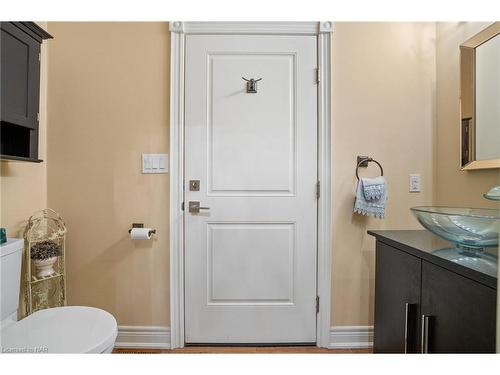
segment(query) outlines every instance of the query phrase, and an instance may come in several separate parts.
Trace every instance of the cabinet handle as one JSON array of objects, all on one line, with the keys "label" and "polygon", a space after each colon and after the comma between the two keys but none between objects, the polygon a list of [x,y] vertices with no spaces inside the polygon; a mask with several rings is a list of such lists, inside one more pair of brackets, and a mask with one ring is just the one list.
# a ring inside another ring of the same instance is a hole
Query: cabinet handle
[{"label": "cabinet handle", "polygon": [[410,310],[413,305],[409,303],[405,303],[405,315],[404,334],[404,353],[408,355],[408,349],[409,331],[409,318]]},{"label": "cabinet handle", "polygon": [[429,331],[429,320],[430,316],[423,314],[421,320],[421,354],[425,354],[429,353],[428,341]]}]

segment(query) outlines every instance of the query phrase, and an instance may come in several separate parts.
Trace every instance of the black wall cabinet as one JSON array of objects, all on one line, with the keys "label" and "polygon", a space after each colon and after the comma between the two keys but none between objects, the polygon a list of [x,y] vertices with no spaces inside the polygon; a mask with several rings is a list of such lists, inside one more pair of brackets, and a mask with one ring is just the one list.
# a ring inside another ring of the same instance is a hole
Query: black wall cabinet
[{"label": "black wall cabinet", "polygon": [[1,115],[0,128],[1,146],[0,153],[2,159],[34,161],[39,161],[38,156],[38,131],[40,76],[40,46],[44,39],[52,38],[50,35],[33,22],[0,22],[1,33],[0,40],[1,52],[0,56],[1,60],[0,71],[1,105],[0,109]]},{"label": "black wall cabinet", "polygon": [[456,273],[382,242],[378,239],[376,249],[375,321],[374,326],[374,353],[494,353],[496,334],[496,289]]}]

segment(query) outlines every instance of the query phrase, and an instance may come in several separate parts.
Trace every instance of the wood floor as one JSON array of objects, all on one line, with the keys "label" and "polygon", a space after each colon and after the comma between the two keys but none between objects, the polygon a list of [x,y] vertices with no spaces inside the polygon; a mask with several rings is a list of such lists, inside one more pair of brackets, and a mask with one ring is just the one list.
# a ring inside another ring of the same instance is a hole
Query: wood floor
[{"label": "wood floor", "polygon": [[372,353],[372,348],[360,349],[328,349],[311,346],[287,346],[265,347],[224,347],[218,346],[214,347],[206,346],[190,346],[180,349],[169,350],[167,349],[145,349],[123,348],[115,348],[112,353],[121,354],[172,354],[176,353],[187,354],[264,354],[268,353],[281,354],[311,354],[315,353],[332,354],[359,354]]}]

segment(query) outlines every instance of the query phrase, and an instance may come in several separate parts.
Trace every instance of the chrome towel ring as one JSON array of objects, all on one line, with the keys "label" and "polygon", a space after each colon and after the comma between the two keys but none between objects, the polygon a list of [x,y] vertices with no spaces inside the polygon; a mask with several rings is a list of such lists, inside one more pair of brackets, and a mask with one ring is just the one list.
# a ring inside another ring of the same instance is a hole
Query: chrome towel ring
[{"label": "chrome towel ring", "polygon": [[359,181],[359,177],[358,172],[359,167],[363,165],[364,163],[367,167],[367,165],[368,162],[372,162],[376,163],[379,167],[381,172],[381,176],[383,176],[384,173],[382,165],[377,161],[374,159],[370,157],[367,157],[363,158],[358,158],[358,161],[356,169],[356,176],[358,181]]}]

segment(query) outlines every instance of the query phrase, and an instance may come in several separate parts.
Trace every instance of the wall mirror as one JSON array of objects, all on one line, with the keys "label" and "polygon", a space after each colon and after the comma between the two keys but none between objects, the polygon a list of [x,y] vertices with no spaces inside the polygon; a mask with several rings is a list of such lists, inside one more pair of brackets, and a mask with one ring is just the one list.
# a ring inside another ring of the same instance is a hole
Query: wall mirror
[{"label": "wall mirror", "polygon": [[463,43],[460,47],[460,90],[461,124],[461,170],[496,168],[500,168],[500,22],[496,22]]}]

